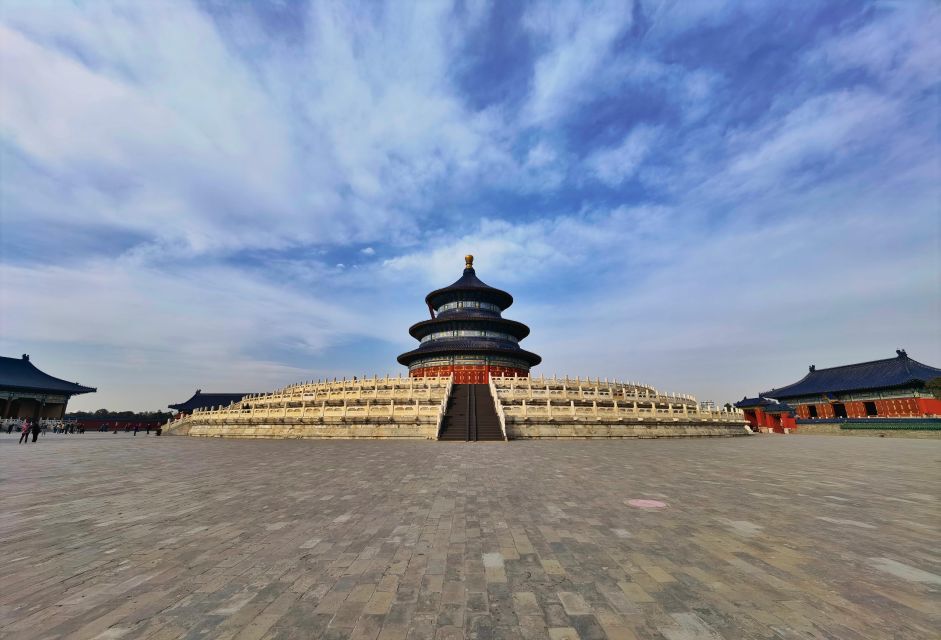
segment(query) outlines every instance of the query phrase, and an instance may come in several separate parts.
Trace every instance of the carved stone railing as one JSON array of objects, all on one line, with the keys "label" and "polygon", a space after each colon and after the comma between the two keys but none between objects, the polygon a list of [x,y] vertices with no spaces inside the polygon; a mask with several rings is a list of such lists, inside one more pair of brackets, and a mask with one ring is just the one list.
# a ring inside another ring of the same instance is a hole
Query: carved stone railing
[{"label": "carved stone railing", "polygon": [[506,426],[506,418],[500,398],[492,376],[488,375],[488,381],[496,412],[499,422],[504,441],[508,441]]},{"label": "carved stone railing", "polygon": [[454,377],[452,372],[449,377],[446,387],[446,391],[439,407],[436,428],[436,439],[440,439],[443,423],[453,386],[453,381]]}]

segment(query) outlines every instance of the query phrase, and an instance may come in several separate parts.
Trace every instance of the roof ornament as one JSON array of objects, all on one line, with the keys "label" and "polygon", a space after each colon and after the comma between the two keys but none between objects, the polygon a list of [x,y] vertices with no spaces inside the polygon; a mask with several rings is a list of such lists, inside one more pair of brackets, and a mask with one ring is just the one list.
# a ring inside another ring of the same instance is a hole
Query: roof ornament
[{"label": "roof ornament", "polygon": [[473,269],[473,266],[474,256],[469,254],[465,256],[465,270]]},{"label": "roof ornament", "polygon": [[22,353],[22,360],[29,362],[29,355],[24,353],[23,355]]},{"label": "roof ornament", "polygon": [[901,358],[906,358],[907,354],[905,350],[903,349],[897,349],[896,352],[898,357]]},{"label": "roof ornament", "polygon": [[811,364],[809,367],[809,372],[815,372],[816,369],[815,364]]}]

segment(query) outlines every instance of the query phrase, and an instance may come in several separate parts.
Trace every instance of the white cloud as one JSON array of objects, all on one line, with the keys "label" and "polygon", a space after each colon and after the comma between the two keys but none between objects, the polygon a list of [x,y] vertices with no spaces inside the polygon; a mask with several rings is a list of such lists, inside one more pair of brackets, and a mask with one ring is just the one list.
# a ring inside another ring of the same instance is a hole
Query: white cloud
[{"label": "white cloud", "polygon": [[[938,160],[934,92],[937,9],[898,12],[891,6],[832,25],[799,60],[798,82],[743,109],[727,102],[739,94],[721,64],[707,67],[658,47],[704,24],[719,32],[736,15],[758,30],[767,4],[663,3],[635,26],[630,2],[542,3],[527,8],[524,26],[536,57],[528,95],[478,109],[462,75],[489,5],[424,2],[393,8],[319,3],[303,8],[297,40],[275,39],[247,12],[226,31],[217,17],[181,2],[5,7],[0,35],[0,154],[0,213],[10,251],[0,264],[0,345],[5,353],[33,352],[48,371],[73,371],[102,390],[79,406],[141,407],[157,398],[181,400],[195,388],[258,390],[367,363],[379,371],[396,365],[382,353],[410,342],[405,328],[423,315],[422,296],[460,276],[463,255],[473,252],[481,279],[510,290],[518,300],[510,314],[534,327],[527,344],[546,357],[548,371],[643,378],[667,388],[704,394],[791,379],[786,366],[820,353],[845,354],[891,340],[934,363],[929,339],[938,317],[937,244]],[[626,115],[585,111],[604,97]],[[657,109],[632,109],[653,96]],[[632,177],[653,195],[636,195]]]},{"label": "white cloud", "polygon": [[367,336],[376,333],[361,309],[351,309],[280,282],[252,276],[242,270],[225,267],[189,265],[177,271],[155,269],[132,260],[103,258],[71,268],[49,265],[0,267],[0,290],[3,302],[0,314],[5,350],[25,349],[50,354],[53,363],[57,352],[71,353],[78,364],[67,369],[88,371],[81,374],[88,384],[99,387],[99,394],[86,400],[96,406],[127,407],[167,393],[184,394],[199,385],[210,385],[221,391],[228,385],[247,390],[264,390],[292,382],[308,372],[299,367],[266,359],[257,352],[290,349],[302,360],[311,358],[350,335]]},{"label": "white cloud", "polygon": [[186,3],[56,8],[54,13],[17,7],[8,10],[0,44],[0,63],[8,72],[0,75],[0,88],[7,97],[0,106],[0,127],[11,144],[32,163],[40,164],[60,184],[56,208],[32,207],[35,198],[17,180],[4,184],[15,215],[62,217],[64,211],[87,222],[146,234],[161,251],[226,254],[241,250],[400,239],[414,236],[419,212],[437,188],[468,182],[494,166],[514,165],[503,146],[503,121],[497,112],[468,110],[451,84],[450,63],[470,26],[452,23],[448,4],[426,2],[403,12],[358,11],[355,7],[313,5],[307,23],[310,35],[299,51],[273,47],[249,64],[229,48],[208,16]]},{"label": "white cloud", "polygon": [[894,128],[899,115],[895,103],[866,89],[831,93],[812,97],[794,109],[778,118],[770,119],[766,125],[730,137],[730,145],[736,153],[724,178],[729,183],[735,182],[742,189],[764,189],[812,162],[824,162],[852,157],[858,150],[880,137],[880,132],[888,128]]},{"label": "white cloud", "polygon": [[878,20],[866,23],[859,28],[827,39],[805,54],[804,64],[809,68],[827,66],[842,70],[864,69],[875,75],[893,91],[909,92],[914,88],[932,84],[937,81],[937,70],[941,64],[941,42],[937,36],[941,28],[941,10],[936,3],[909,2],[896,4]]},{"label": "white cloud", "polygon": [[574,1],[558,2],[537,2],[527,10],[524,23],[534,37],[541,54],[535,64],[532,90],[525,111],[525,119],[535,124],[549,124],[558,117],[578,107],[587,88],[611,54],[611,49],[617,37],[631,25],[633,3],[629,0],[606,0],[601,2],[586,4]]},{"label": "white cloud", "polygon": [[639,125],[629,132],[617,147],[596,151],[586,162],[598,180],[610,186],[616,186],[635,175],[656,141],[659,134],[659,128]]}]

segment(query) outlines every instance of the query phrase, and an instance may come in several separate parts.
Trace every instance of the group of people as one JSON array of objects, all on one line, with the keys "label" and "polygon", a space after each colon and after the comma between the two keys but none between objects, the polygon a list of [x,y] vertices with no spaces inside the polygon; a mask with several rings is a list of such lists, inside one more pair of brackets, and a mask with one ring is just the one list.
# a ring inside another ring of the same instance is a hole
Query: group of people
[{"label": "group of people", "polygon": [[28,418],[25,418],[21,426],[21,435],[19,441],[20,444],[27,442],[31,432],[32,435],[32,442],[35,443],[42,429],[39,423],[32,421]]},{"label": "group of people", "polygon": [[[32,434],[32,442],[36,442],[40,434],[45,435],[51,424],[53,434],[81,434],[85,432],[85,427],[80,424],[75,424],[49,420],[39,421],[28,418],[21,419],[5,419],[0,422],[0,429],[5,428],[7,434],[12,434],[15,428],[20,434],[19,443],[28,442],[30,434]],[[162,432],[162,425],[150,423],[124,425],[123,429],[124,433],[132,433],[135,437],[141,429],[149,436],[153,429],[154,435],[160,436]],[[104,425],[98,429],[106,432],[113,429],[113,433],[117,434],[120,429],[116,421],[113,426]]]},{"label": "group of people", "polygon": [[72,424],[68,424],[54,423],[52,429],[53,433],[67,434],[84,433],[85,429],[81,426],[76,427],[76,425]]}]

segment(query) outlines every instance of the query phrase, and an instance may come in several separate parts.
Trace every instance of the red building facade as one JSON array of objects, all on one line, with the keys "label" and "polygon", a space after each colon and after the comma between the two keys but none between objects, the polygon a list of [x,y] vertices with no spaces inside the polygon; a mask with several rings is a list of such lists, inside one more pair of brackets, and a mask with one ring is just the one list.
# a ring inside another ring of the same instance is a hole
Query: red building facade
[{"label": "red building facade", "polygon": [[797,426],[795,415],[793,408],[786,404],[760,397],[756,398],[744,398],[734,406],[743,410],[744,417],[753,431],[783,433],[795,430]]},{"label": "red building facade", "polygon": [[761,397],[786,402],[793,407],[798,418],[809,420],[816,419],[886,417],[896,418],[941,417],[941,399],[936,398],[925,386],[928,381],[941,377],[941,369],[925,365],[910,358],[904,350],[898,350],[895,358],[886,359],[821,369],[811,365],[808,374],[796,383],[762,393]]},{"label": "red building facade", "polygon": [[524,324],[502,317],[502,312],[512,304],[513,298],[509,293],[489,286],[477,278],[473,263],[473,256],[467,255],[463,276],[450,286],[430,292],[425,300],[432,318],[415,324],[409,329],[409,333],[420,342],[419,347],[398,357],[398,362],[408,367],[410,376],[418,377],[454,375],[454,382],[458,384],[486,384],[490,375],[505,376],[528,376],[531,367],[541,363],[541,357],[520,347],[518,343],[529,334],[529,328]]}]

